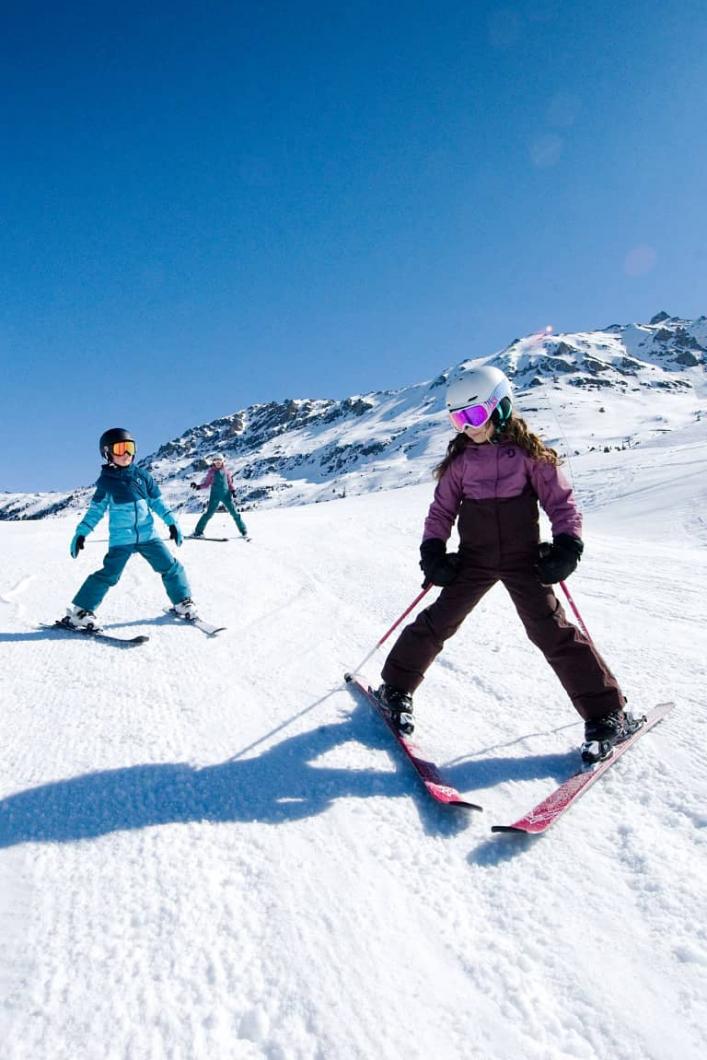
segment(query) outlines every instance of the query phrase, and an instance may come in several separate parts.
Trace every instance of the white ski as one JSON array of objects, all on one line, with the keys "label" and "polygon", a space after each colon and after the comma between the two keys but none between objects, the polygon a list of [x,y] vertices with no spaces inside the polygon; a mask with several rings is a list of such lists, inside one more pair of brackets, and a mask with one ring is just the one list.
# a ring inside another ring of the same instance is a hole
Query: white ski
[{"label": "white ski", "polygon": [[226,626],[215,626],[205,621],[198,617],[192,618],[187,618],[181,615],[172,608],[164,608],[165,613],[173,616],[181,621],[198,628],[207,635],[211,637],[226,629]]}]

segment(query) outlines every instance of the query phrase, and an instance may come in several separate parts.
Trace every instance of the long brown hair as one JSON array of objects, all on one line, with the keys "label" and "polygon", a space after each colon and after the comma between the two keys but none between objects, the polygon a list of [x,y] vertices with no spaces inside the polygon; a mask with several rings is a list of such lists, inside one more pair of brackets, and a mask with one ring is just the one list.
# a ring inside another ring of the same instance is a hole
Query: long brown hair
[{"label": "long brown hair", "polygon": [[[533,458],[558,466],[562,463],[557,451],[547,445],[536,435],[530,431],[525,421],[522,417],[513,414],[500,432],[494,427],[494,431],[498,441],[512,442]],[[468,446],[476,444],[461,431],[449,442],[445,457],[434,469],[434,476],[439,481],[453,462]]]}]

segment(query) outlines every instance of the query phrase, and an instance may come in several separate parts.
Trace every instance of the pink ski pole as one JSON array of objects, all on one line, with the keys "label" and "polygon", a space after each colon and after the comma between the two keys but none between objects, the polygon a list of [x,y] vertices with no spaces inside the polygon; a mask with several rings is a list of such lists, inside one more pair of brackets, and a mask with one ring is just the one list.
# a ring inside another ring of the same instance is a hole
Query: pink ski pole
[{"label": "pink ski pole", "polygon": [[356,667],[347,673],[346,677],[348,681],[354,675],[358,673],[365,664],[375,653],[378,649],[388,638],[391,634],[417,605],[422,598],[428,593],[433,586],[431,582],[425,584],[422,590],[407,608],[379,640],[372,649],[360,662]]},{"label": "pink ski pole", "polygon": [[567,599],[574,614],[578,621],[580,627],[592,645],[593,645],[593,641],[590,635],[579,611],[569,591],[565,582],[561,580],[560,585]]}]

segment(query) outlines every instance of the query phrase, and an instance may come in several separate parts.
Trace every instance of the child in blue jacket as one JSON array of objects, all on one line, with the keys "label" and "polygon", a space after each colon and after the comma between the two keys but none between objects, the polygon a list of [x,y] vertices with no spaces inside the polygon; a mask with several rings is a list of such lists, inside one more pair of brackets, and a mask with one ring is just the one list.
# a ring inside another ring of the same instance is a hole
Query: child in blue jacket
[{"label": "child in blue jacket", "polygon": [[105,461],[90,506],[77,528],[70,546],[71,557],[76,558],[84,546],[86,536],[95,528],[107,510],[109,514],[109,547],[101,568],[85,580],[67,611],[66,623],[78,629],[98,628],[95,611],[110,588],[117,584],[130,557],[137,552],[161,575],[166,591],[175,611],[184,618],[196,618],[196,608],[191,598],[185,571],[157,534],[152,512],[156,512],[169,528],[170,537],[179,548],[183,539],[174,515],[162,499],[158,485],[148,472],[134,465],[136,444],[129,431],[121,428],[112,428],[103,433],[99,443],[100,452]]}]

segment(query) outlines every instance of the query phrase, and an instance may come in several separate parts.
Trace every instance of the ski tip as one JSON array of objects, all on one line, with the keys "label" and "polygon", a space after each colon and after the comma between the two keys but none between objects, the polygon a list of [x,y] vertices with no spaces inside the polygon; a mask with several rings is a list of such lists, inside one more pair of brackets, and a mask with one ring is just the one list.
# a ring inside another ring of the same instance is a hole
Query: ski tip
[{"label": "ski tip", "polygon": [[468,810],[483,811],[483,807],[464,799],[456,789],[425,776],[422,776],[423,783],[428,793],[437,802],[446,806]]}]

